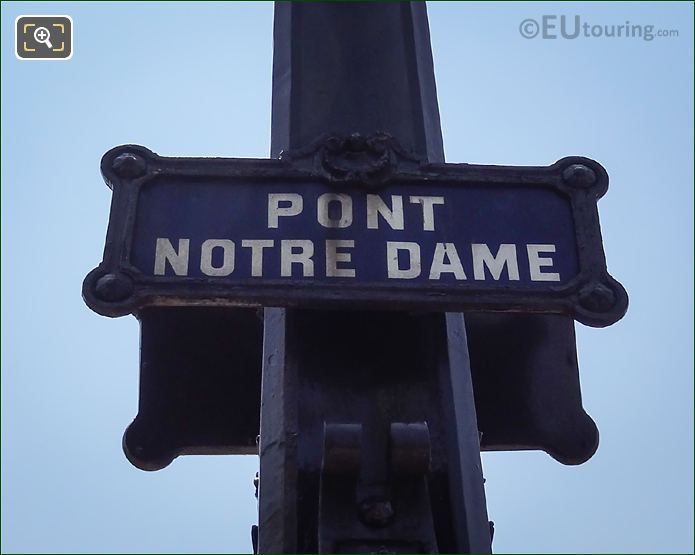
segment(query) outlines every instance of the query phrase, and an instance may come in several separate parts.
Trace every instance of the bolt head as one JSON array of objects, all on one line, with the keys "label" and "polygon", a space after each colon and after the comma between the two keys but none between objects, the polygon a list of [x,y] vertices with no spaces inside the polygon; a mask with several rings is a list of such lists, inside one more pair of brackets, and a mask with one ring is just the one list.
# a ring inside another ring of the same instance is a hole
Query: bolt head
[{"label": "bolt head", "polygon": [[562,175],[564,181],[569,185],[577,187],[590,187],[596,182],[597,178],[595,171],[584,164],[572,164],[563,170]]},{"label": "bolt head", "polygon": [[581,290],[579,294],[579,302],[584,308],[593,312],[605,312],[609,310],[614,306],[616,299],[615,294],[612,289],[603,284],[597,283],[586,287]]},{"label": "bolt head", "polygon": [[364,523],[373,527],[384,527],[388,525],[394,517],[394,511],[391,503],[388,499],[376,498],[370,498],[361,502],[359,506],[360,515]]},{"label": "bolt head", "polygon": [[135,178],[143,175],[146,171],[146,163],[145,159],[138,155],[133,153],[122,153],[113,160],[112,166],[115,173],[121,177],[128,178]]},{"label": "bolt head", "polygon": [[99,278],[96,283],[95,288],[95,292],[97,297],[104,301],[111,302],[118,302],[130,297],[133,291],[133,282],[129,277],[122,274],[109,273]]}]

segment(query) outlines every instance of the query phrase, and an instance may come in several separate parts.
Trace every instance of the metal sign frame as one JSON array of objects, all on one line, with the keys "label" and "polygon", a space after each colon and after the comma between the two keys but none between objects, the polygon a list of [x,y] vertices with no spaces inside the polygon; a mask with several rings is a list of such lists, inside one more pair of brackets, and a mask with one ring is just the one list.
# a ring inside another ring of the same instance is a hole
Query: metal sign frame
[{"label": "metal sign frame", "polygon": [[[600,231],[597,202],[608,189],[608,174],[599,163],[584,157],[566,157],[547,167],[496,166],[446,163],[425,163],[406,152],[387,133],[370,136],[323,137],[305,149],[285,153],[278,159],[205,158],[176,158],[160,156],[139,145],[123,145],[108,151],[102,159],[101,168],[105,181],[114,192],[103,260],[84,280],[83,296],[89,307],[100,314],[113,317],[134,313],[146,306],[265,306],[340,308],[375,308],[407,310],[509,312],[565,314],[589,326],[602,327],[618,321],[627,311],[628,298],[623,286],[608,274]],[[312,283],[308,280],[250,280],[231,284],[212,278],[146,275],[129,262],[140,192],[151,180],[167,176],[203,180],[224,179],[232,188],[238,181],[291,184],[308,181],[321,182],[328,192],[336,188],[375,191],[385,189],[391,184],[416,184],[424,189],[435,184],[461,187],[476,185],[550,189],[568,198],[571,206],[580,272],[568,283],[561,285],[540,285],[535,288],[502,286],[495,291],[469,282],[454,285],[380,284]]]}]

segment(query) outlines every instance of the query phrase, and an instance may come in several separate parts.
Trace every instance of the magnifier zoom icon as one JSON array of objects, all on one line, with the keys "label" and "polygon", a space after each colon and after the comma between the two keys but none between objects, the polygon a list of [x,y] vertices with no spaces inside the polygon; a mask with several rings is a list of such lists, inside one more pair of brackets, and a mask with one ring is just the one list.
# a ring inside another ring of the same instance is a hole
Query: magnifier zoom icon
[{"label": "magnifier zoom icon", "polygon": [[34,30],[33,36],[35,40],[40,43],[44,44],[50,49],[52,49],[52,44],[50,41],[50,33],[46,27],[39,27]]}]

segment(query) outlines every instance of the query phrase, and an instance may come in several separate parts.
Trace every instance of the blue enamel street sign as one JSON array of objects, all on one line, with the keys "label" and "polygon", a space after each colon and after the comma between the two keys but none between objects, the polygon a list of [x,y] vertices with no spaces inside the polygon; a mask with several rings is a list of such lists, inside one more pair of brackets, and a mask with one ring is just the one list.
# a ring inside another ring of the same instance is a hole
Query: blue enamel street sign
[{"label": "blue enamel street sign", "polygon": [[580,157],[566,158],[549,167],[516,167],[421,163],[402,150],[391,136],[378,135],[370,137],[324,138],[305,150],[285,153],[280,160],[163,158],[140,146],[126,145],[107,152],[102,161],[102,173],[114,193],[103,263],[86,277],[83,292],[89,306],[103,315],[120,316],[147,306],[290,306],[563,313],[591,326],[607,326],[622,317],[628,305],[625,289],[606,272],[596,202],[607,190],[608,176],[599,163]]}]

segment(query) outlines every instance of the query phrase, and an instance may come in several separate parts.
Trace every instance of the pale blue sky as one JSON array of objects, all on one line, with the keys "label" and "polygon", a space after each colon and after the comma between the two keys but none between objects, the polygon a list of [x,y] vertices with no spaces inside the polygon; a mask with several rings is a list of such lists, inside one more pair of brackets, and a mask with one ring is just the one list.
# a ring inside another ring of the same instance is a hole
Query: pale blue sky
[{"label": "pale blue sky", "polygon": [[[160,473],[144,473],[129,465],[121,451],[121,434],[137,411],[138,327],[135,318],[107,319],[90,312],[80,299],[81,278],[101,260],[111,194],[99,175],[100,155],[113,146],[134,141],[164,155],[266,157],[269,151],[272,3],[112,3],[2,3],[2,552],[249,552],[249,527],[257,520],[251,480],[257,467],[256,457],[181,457]],[[693,5],[688,3],[430,3],[430,23],[447,161],[545,166],[566,155],[585,155],[600,161],[608,170],[612,185],[599,205],[609,271],[627,287],[632,305],[624,320],[607,329],[577,328],[584,405],[601,429],[601,444],[595,457],[580,467],[564,467],[541,452],[484,453],[489,516],[496,522],[496,552],[693,552]],[[74,19],[74,58],[65,62],[21,62],[14,57],[13,24],[19,14],[69,14]],[[522,19],[564,14],[598,25],[636,23],[677,30],[680,36],[647,41],[633,38],[524,39],[518,32]]]}]

